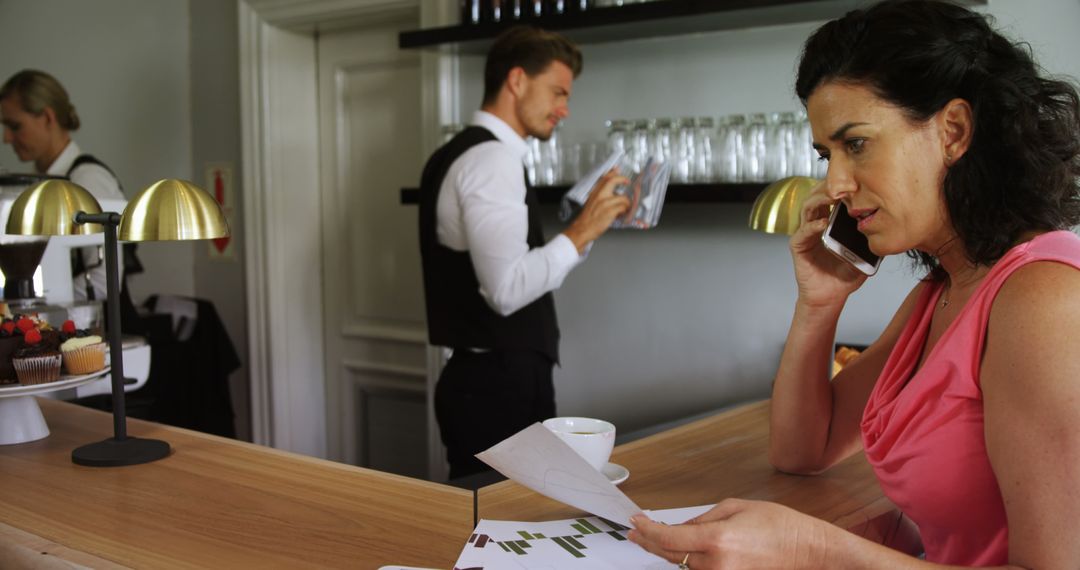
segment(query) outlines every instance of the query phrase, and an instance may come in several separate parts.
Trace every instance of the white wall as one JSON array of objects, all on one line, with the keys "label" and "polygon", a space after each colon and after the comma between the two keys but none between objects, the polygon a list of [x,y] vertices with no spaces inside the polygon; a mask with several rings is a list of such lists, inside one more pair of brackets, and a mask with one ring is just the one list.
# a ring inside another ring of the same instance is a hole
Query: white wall
[{"label": "white wall", "polygon": [[[786,237],[755,233],[746,227],[750,204],[668,204],[658,228],[644,233],[630,230],[609,233],[600,240],[585,263],[572,273],[556,296],[562,332],[562,368],[556,371],[557,400],[561,414],[598,416],[613,420],[626,431],[742,400],[767,396],[791,317],[795,291]],[[793,93],[794,72],[803,40],[821,23],[806,23],[683,37],[584,46],[585,70],[574,86],[570,118],[563,127],[564,142],[604,139],[604,119],[721,115],[798,109],[799,103]],[[1080,18],[1080,3],[1075,0],[1040,0],[1034,5],[1016,0],[996,2],[987,10],[1031,42],[1048,70],[1078,75],[1080,44],[1074,33]],[[917,278],[907,257],[895,256],[851,300],[841,318],[837,340],[867,344],[877,336]],[[483,56],[468,56],[462,64],[463,101],[460,115],[467,120],[481,98]],[[560,230],[554,208],[547,208],[547,236]]]},{"label": "white wall", "polygon": [[1022,40],[1030,44],[1038,61],[1049,73],[1069,75],[1076,80],[1080,77],[1080,36],[1076,33],[1080,22],[1080,0],[993,0],[986,12],[995,17],[997,24],[1012,38]]},{"label": "white wall", "polygon": [[[53,74],[66,87],[83,124],[72,136],[84,151],[106,162],[117,174],[128,197],[161,178],[191,178],[191,103],[189,95],[189,21],[187,0],[95,0],[1,0],[0,11],[0,82],[23,68],[37,68]],[[129,279],[136,304],[152,293],[194,294],[192,245],[180,241],[142,244],[138,250],[146,272]],[[9,146],[1,145],[0,165],[12,172],[32,171],[32,165],[20,164]]]}]

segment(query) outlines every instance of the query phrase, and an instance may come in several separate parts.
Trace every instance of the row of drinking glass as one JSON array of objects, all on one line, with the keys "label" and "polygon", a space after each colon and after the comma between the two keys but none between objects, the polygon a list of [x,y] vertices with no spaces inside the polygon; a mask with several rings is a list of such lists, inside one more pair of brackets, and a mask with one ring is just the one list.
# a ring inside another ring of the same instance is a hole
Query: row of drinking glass
[{"label": "row of drinking glass", "polygon": [[684,118],[678,119],[608,120],[608,149],[625,151],[633,163],[640,164],[650,155],[673,164],[672,181],[678,183],[711,183],[766,182],[789,176],[824,177],[827,164],[818,160],[812,146],[812,135],[804,111],[728,115],[720,118],[716,127],[711,117]]},{"label": "row of drinking glass", "polygon": [[[608,156],[606,143],[593,143],[566,145],[561,144],[560,127],[556,127],[548,141],[542,141],[534,137],[526,138],[529,150],[524,159],[526,171],[531,184],[547,186],[575,183],[594,167],[601,164]],[[455,123],[442,126],[442,143],[447,142],[463,129],[464,125]]]},{"label": "row of drinking glass", "polygon": [[[672,164],[671,183],[722,183],[767,182],[790,176],[825,178],[827,163],[818,159],[813,149],[810,128],[803,111],[793,112],[742,114],[720,117],[718,127],[711,117],[669,119],[609,120],[607,141],[563,145],[559,127],[546,142],[528,137],[529,151],[525,158],[525,166],[531,183],[535,185],[573,184],[615,151],[622,151],[626,157],[625,164],[636,173],[650,158]],[[461,124],[443,126],[444,141],[462,129]]]},{"label": "row of drinking glass", "polygon": [[586,11],[591,9],[648,2],[653,0],[460,0],[462,20],[462,24],[474,24],[522,20],[552,15],[563,15],[569,13]]}]

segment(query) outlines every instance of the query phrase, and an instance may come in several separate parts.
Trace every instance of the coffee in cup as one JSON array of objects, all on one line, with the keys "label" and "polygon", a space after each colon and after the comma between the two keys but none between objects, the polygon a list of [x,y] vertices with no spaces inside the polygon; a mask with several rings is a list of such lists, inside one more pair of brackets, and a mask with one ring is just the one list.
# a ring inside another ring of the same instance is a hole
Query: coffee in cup
[{"label": "coffee in cup", "polygon": [[576,417],[556,417],[544,420],[543,425],[563,440],[582,457],[595,469],[599,470],[608,462],[615,442],[616,429],[614,425],[609,422],[592,418]]}]

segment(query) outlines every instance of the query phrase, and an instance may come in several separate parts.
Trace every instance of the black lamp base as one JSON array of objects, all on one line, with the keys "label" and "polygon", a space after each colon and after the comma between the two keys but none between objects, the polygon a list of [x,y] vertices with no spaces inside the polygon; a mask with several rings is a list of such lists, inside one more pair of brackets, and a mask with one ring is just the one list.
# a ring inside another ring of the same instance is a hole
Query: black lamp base
[{"label": "black lamp base", "polygon": [[128,437],[123,440],[112,438],[79,447],[72,452],[72,461],[76,464],[94,467],[110,467],[142,464],[158,460],[168,456],[171,450],[168,443],[160,440],[146,439]]}]

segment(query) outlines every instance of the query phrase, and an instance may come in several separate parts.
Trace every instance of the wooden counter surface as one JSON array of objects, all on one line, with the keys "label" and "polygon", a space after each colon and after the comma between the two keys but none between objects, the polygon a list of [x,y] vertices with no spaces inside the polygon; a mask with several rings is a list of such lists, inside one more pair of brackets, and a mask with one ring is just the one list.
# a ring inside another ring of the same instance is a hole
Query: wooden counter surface
[{"label": "wooden counter surface", "polygon": [[9,562],[26,553],[47,553],[40,559],[44,567],[49,557],[88,566],[155,568],[307,568],[324,567],[372,569],[387,564],[449,568],[457,558],[473,527],[474,503],[472,493],[465,490],[303,456],[187,430],[128,419],[129,435],[166,440],[173,448],[172,456],[149,464],[112,468],[93,468],[74,465],[69,457],[74,448],[112,436],[111,415],[59,401],[38,399],[52,435],[36,442],[0,447],[0,547],[0,558],[7,554]]},{"label": "wooden counter surface", "polygon": [[[867,528],[880,517],[891,516],[895,508],[884,496],[870,467],[861,452],[820,475],[806,477],[781,474],[768,463],[768,401],[763,401],[738,408],[617,447],[610,460],[629,469],[630,477],[619,487],[643,509],[659,509],[712,504],[729,497],[775,501],[867,536]],[[478,518],[501,520],[538,521],[579,517],[582,512],[542,496],[512,481],[505,481],[480,489],[478,496]]]}]

